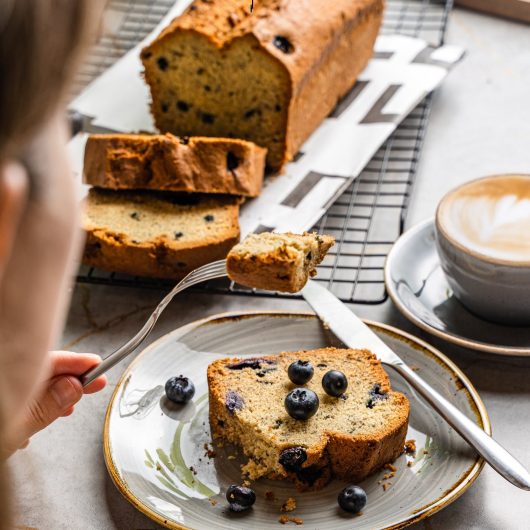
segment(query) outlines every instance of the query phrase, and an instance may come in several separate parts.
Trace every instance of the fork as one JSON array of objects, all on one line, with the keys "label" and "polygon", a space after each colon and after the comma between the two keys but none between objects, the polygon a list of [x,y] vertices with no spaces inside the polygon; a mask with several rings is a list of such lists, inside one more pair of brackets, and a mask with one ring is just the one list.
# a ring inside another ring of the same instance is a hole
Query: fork
[{"label": "fork", "polygon": [[144,340],[151,332],[161,314],[174,297],[177,294],[199,283],[226,276],[226,260],[219,260],[202,266],[192,271],[173,288],[162,300],[157,306],[139,332],[128,341],[109,355],[97,366],[89,370],[80,376],[80,381],[84,387],[88,385],[134,351]]}]

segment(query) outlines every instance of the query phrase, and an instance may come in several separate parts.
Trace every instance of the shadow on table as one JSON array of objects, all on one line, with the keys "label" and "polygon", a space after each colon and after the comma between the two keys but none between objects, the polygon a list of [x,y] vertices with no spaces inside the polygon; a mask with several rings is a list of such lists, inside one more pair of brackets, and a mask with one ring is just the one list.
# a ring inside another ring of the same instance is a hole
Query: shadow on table
[{"label": "shadow on table", "polygon": [[105,497],[108,510],[114,524],[113,529],[120,530],[157,530],[163,528],[136,509],[133,505],[126,500],[118,490],[107,472],[105,482]]}]

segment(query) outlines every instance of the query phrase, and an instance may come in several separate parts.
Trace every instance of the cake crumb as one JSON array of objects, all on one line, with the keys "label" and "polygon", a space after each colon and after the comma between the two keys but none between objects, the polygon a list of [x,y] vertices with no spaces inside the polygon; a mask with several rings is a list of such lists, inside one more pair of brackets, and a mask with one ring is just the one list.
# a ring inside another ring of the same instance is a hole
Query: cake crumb
[{"label": "cake crumb", "polygon": [[411,466],[415,463],[411,460],[407,462],[407,467],[413,467]]},{"label": "cake crumb", "polygon": [[163,470],[162,469],[161,465],[159,465],[161,464],[157,462],[156,466],[156,470],[159,471]]},{"label": "cake crumb", "polygon": [[386,469],[394,473],[397,471],[397,467],[390,463],[386,463],[388,464],[385,464],[384,469]]},{"label": "cake crumb", "polygon": [[296,499],[292,497],[289,497],[283,504],[281,507],[281,511],[284,512],[288,512],[292,511],[296,509],[297,505]]},{"label": "cake crumb", "polygon": [[265,494],[265,499],[268,501],[274,501],[275,499],[275,495],[273,491],[266,491]]},{"label": "cake crumb", "polygon": [[216,451],[210,448],[207,442],[204,445],[205,452],[204,456],[206,456],[211,459],[215,458],[217,455]]},{"label": "cake crumb", "polygon": [[235,460],[236,458],[236,456],[234,455],[228,455],[227,459],[230,460]]},{"label": "cake crumb", "polygon": [[296,524],[297,525],[302,525],[303,523],[303,519],[296,517],[290,517],[285,515],[281,515],[279,518],[279,522],[282,524],[288,524],[286,523],[292,522]]},{"label": "cake crumb", "polygon": [[392,484],[391,482],[387,482],[383,484],[382,487],[384,491],[388,491],[387,490]]},{"label": "cake crumb", "polygon": [[416,451],[416,444],[414,439],[410,439],[405,442],[405,453],[408,454],[414,454]]},{"label": "cake crumb", "polygon": [[218,501],[214,499],[209,499],[210,503],[212,506],[216,506],[218,503]]},{"label": "cake crumb", "polygon": [[242,482],[243,486],[248,487],[251,485],[251,481],[247,479],[246,479]]},{"label": "cake crumb", "polygon": [[429,453],[430,452],[426,449],[423,449],[423,454],[428,455]]}]

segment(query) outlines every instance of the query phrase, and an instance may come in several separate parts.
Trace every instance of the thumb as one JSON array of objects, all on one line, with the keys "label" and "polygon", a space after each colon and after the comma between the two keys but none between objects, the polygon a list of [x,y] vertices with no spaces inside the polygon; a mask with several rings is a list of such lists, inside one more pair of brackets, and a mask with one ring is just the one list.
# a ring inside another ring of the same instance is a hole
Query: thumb
[{"label": "thumb", "polygon": [[51,379],[47,387],[43,393],[29,404],[24,427],[26,431],[25,436],[27,438],[46,427],[61,416],[80,400],[83,394],[83,389],[79,380],[72,376],[66,376],[62,375]]}]

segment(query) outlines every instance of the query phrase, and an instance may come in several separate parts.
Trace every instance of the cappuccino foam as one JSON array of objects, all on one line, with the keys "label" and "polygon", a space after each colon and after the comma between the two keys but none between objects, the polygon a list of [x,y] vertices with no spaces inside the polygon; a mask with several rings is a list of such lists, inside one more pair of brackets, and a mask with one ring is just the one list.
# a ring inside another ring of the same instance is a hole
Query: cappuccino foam
[{"label": "cappuccino foam", "polygon": [[475,181],[456,190],[445,197],[441,203],[438,220],[448,236],[470,250],[494,259],[515,262],[530,262],[530,177],[520,176],[500,176]]}]

